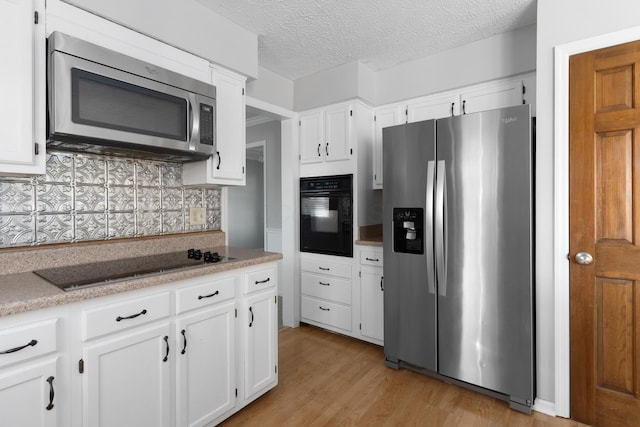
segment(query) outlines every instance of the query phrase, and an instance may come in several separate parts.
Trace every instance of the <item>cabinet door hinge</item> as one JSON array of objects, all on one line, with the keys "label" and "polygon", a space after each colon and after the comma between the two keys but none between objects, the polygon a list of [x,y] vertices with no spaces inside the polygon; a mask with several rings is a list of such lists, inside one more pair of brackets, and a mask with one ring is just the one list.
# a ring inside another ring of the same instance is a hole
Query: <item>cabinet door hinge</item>
[{"label": "cabinet door hinge", "polygon": [[39,22],[39,15],[38,11],[34,11],[34,24],[38,24]]},{"label": "cabinet door hinge", "polygon": [[350,116],[353,116],[353,112],[354,111],[350,110]]},{"label": "cabinet door hinge", "polygon": [[78,363],[78,365],[79,373],[82,374],[84,373],[84,360],[82,359],[80,359]]},{"label": "cabinet door hinge", "polygon": [[245,172],[245,168],[243,165],[242,170],[242,174],[246,173]]},{"label": "cabinet door hinge", "polygon": [[245,95],[245,88],[242,88],[242,95]]},{"label": "cabinet door hinge", "polygon": [[34,143],[34,151],[35,155],[39,155],[39,143]]},{"label": "cabinet door hinge", "polygon": [[522,93],[523,95],[526,94],[526,87],[523,83],[522,89]]},{"label": "cabinet door hinge", "polygon": [[362,327],[361,322],[359,325],[359,328],[361,331]]},{"label": "cabinet door hinge", "polygon": [[239,317],[238,316],[238,311],[239,310],[235,309],[235,318]]},{"label": "cabinet door hinge", "polygon": [[274,303],[277,304],[277,296],[278,295],[274,296]]},{"label": "cabinet door hinge", "polygon": [[301,121],[299,121],[299,126],[301,126]]},{"label": "cabinet door hinge", "polygon": [[238,388],[235,388],[235,396],[237,399],[238,395]]},{"label": "cabinet door hinge", "polygon": [[277,365],[273,368],[275,368],[275,372],[277,375],[278,370]]},{"label": "cabinet door hinge", "polygon": [[353,149],[350,149],[350,153],[352,156],[353,152]]},{"label": "cabinet door hinge", "polygon": [[374,174],[374,180],[377,180],[377,176],[378,175]]},{"label": "cabinet door hinge", "polygon": [[301,155],[299,153],[299,160],[301,160]]},{"label": "cabinet door hinge", "polygon": [[361,275],[361,271],[359,271],[359,277],[363,277]]},{"label": "cabinet door hinge", "polygon": [[374,121],[377,121],[377,117],[378,116],[374,115]]}]

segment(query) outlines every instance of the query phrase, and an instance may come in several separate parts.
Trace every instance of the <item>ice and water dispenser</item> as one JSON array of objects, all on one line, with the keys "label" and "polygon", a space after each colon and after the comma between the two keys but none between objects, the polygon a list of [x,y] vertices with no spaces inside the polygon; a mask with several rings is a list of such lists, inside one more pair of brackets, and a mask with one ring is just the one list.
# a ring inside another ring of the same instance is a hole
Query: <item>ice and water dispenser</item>
[{"label": "ice and water dispenser", "polygon": [[393,208],[393,248],[394,252],[420,254],[424,254],[424,212],[422,208]]}]

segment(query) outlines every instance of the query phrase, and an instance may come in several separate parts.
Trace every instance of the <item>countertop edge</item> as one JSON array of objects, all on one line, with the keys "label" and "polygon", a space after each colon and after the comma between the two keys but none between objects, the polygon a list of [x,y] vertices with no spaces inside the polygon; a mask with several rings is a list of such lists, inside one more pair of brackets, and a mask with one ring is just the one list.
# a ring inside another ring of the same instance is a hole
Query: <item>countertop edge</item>
[{"label": "countertop edge", "polygon": [[[283,258],[282,253],[256,252],[255,256],[241,258],[221,264],[214,264],[192,269],[187,269],[125,280],[110,284],[106,284],[67,292],[63,291],[30,272],[13,274],[13,279],[23,278],[27,282],[35,285],[39,290],[40,295],[12,301],[3,302],[0,296],[0,318],[16,314],[68,304],[75,302],[111,295],[134,290],[148,288],[201,276],[212,274],[222,273],[239,269],[278,261]],[[0,291],[4,289],[0,285]]]}]

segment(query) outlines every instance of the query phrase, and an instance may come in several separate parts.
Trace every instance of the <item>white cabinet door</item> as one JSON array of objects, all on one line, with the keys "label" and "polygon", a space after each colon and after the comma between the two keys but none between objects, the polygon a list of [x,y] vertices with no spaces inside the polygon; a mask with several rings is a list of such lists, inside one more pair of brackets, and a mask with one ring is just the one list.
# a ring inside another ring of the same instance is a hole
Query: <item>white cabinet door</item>
[{"label": "white cabinet door", "polygon": [[299,116],[299,120],[300,160],[301,163],[315,163],[324,161],[324,116],[322,112],[318,112]]},{"label": "white cabinet door", "polygon": [[324,148],[326,161],[335,161],[348,159],[350,155],[350,117],[352,113],[351,107],[347,106],[325,111],[325,143]]},{"label": "white cabinet door", "polygon": [[167,322],[160,325],[144,329],[138,328],[131,332],[121,332],[111,338],[106,338],[92,345],[85,345],[83,349],[84,370],[83,379],[83,426],[88,427],[121,427],[126,426],[147,427],[167,427],[173,424],[170,419],[171,397],[171,365],[175,349],[170,338],[170,326]]},{"label": "white cabinet door", "polygon": [[235,302],[200,310],[195,314],[183,317],[176,321],[176,359],[177,363],[176,392],[176,409],[177,425],[193,427],[205,425],[233,408],[235,404]]},{"label": "white cabinet door", "polygon": [[425,99],[418,101],[409,103],[407,106],[407,122],[410,123],[427,120],[448,117],[459,113],[459,98],[458,94],[445,94],[441,95],[431,96]]},{"label": "white cabinet door", "polygon": [[373,153],[373,159],[374,163],[373,168],[373,189],[381,189],[383,186],[383,134],[382,129],[386,127],[392,126],[404,123],[404,107],[401,105],[394,106],[380,109],[375,111],[375,129]]},{"label": "white cabinet door", "polygon": [[351,154],[351,123],[352,107],[348,105],[325,110],[299,115],[299,122],[300,164],[318,163],[329,161],[349,160]]},{"label": "white cabinet door", "polygon": [[460,97],[462,104],[462,113],[466,114],[518,105],[522,104],[523,98],[523,86],[521,78],[495,84],[483,85],[483,86],[461,93]]},{"label": "white cabinet door", "polygon": [[246,148],[245,103],[245,78],[229,71],[216,68],[212,68],[212,81],[216,88],[216,151],[212,157],[204,161],[187,163],[183,165],[183,184],[188,185],[216,184],[221,185],[245,185],[246,180],[245,167]]},{"label": "white cabinet door", "polygon": [[214,70],[214,84],[216,88],[216,97],[217,105],[216,120],[217,134],[216,153],[214,157],[213,178],[220,183],[236,185],[245,185],[245,158],[246,152],[245,129],[245,100],[244,91],[245,79],[226,71]]},{"label": "white cabinet door", "polygon": [[[0,105],[0,174],[45,174],[45,144],[45,32],[43,0],[0,0],[0,47],[3,53],[2,77],[0,81],[0,91],[2,98]],[[34,23],[36,10],[38,14],[38,23]]]},{"label": "white cabinet door", "polygon": [[57,358],[39,362],[26,363],[10,370],[7,370],[5,374],[0,373],[0,425],[5,426],[54,427],[58,425],[58,403],[60,390],[56,388],[58,379]]},{"label": "white cabinet door", "polygon": [[362,335],[376,340],[383,341],[384,333],[383,308],[384,294],[384,281],[382,268],[376,267],[363,267],[361,273],[361,331]]},{"label": "white cabinet door", "polygon": [[256,396],[263,390],[277,381],[277,307],[276,294],[275,289],[247,297],[242,318],[245,339],[244,346],[245,357],[244,376],[244,400],[249,400]]}]

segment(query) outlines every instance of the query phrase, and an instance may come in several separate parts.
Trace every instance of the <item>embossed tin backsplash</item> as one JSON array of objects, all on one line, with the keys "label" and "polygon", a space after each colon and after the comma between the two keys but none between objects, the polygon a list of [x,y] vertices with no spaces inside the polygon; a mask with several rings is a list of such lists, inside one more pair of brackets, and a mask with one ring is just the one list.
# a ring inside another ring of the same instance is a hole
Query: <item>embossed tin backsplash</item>
[{"label": "embossed tin backsplash", "polygon": [[[0,247],[26,246],[191,232],[220,229],[220,189],[207,187],[186,187],[182,185],[182,164],[124,159],[91,155],[51,152],[47,156],[47,175],[28,178],[10,178],[0,177]],[[189,211],[191,207],[206,207],[206,225],[189,225]]]}]

